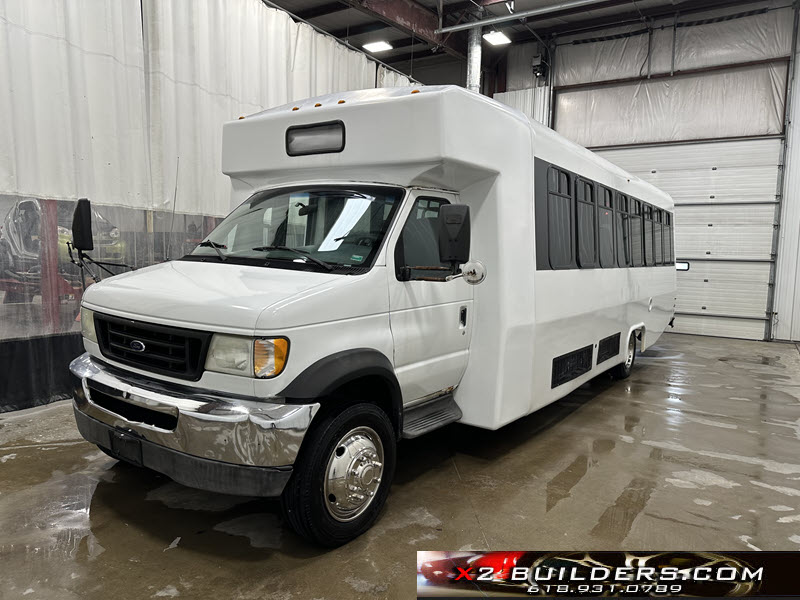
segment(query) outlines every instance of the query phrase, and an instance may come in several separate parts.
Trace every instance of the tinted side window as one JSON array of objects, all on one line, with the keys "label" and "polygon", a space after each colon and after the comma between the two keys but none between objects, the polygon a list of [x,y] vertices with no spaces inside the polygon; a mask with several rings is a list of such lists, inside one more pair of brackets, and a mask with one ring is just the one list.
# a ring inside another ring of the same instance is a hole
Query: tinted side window
[{"label": "tinted side window", "polygon": [[548,230],[549,261],[552,269],[563,269],[570,268],[574,261],[574,241],[573,237],[574,225],[574,215],[573,202],[571,194],[571,177],[564,171],[551,167],[548,174],[547,220]]},{"label": "tinted side window", "polygon": [[614,213],[615,221],[616,249],[616,259],[619,267],[627,267],[632,266],[630,251],[630,222],[628,213],[629,207],[629,202],[628,197],[622,194],[617,194],[615,200],[615,209]]},{"label": "tinted side window", "polygon": [[[439,262],[439,255],[437,229],[437,221],[440,207],[450,202],[446,199],[431,197],[420,197],[416,200],[402,231],[395,250],[395,260],[399,275],[399,269],[403,267],[426,266],[439,266],[449,268],[448,264]],[[440,272],[425,270],[412,270],[411,277],[434,277],[441,276]]]},{"label": "tinted side window", "polygon": [[655,216],[653,225],[654,227],[654,256],[655,264],[660,265],[664,264],[663,240],[662,231],[662,227],[663,211],[659,209],[655,209]]},{"label": "tinted side window", "polygon": [[645,264],[651,267],[654,263],[653,234],[652,207],[648,205],[643,205],[644,223],[645,258]]},{"label": "tinted side window", "polygon": [[610,190],[603,188],[602,200],[598,207],[599,245],[600,263],[603,268],[607,268],[616,267],[616,262],[614,254],[614,239],[613,222],[614,216],[612,204],[612,194]]},{"label": "tinted side window", "polygon": [[643,245],[643,225],[641,212],[642,208],[641,203],[637,200],[629,199],[631,208],[630,215],[631,249],[631,253],[632,263],[634,267],[643,266],[644,262]]},{"label": "tinted side window", "polygon": [[594,184],[579,178],[576,183],[578,251],[578,266],[584,268],[597,266],[595,233],[596,229],[596,202]]},{"label": "tinted side window", "polygon": [[664,244],[665,264],[674,264],[673,242],[672,223],[672,213],[665,213],[664,232]]}]

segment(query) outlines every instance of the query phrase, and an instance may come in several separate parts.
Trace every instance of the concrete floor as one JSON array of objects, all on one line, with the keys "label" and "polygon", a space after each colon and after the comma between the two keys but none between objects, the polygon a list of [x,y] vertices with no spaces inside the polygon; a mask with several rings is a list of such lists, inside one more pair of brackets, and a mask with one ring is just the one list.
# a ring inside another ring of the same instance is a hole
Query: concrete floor
[{"label": "concrete floor", "polygon": [[495,433],[456,425],[400,446],[398,471],[386,509],[373,530],[343,548],[328,552],[309,546],[282,525],[276,502],[224,496],[190,490],[151,472],[119,464],[79,438],[68,402],[0,417],[0,598],[205,598],[412,598],[416,590],[415,550],[506,549],[569,550],[800,550],[800,354],[796,346],[665,334],[656,346],[638,357],[630,380],[616,383],[602,377],[560,401]]}]

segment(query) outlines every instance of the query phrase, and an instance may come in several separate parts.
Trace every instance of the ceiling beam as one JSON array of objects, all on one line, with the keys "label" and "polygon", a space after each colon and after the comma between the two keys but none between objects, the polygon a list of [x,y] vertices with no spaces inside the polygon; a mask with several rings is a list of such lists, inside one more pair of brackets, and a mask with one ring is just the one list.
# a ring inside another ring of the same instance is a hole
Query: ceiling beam
[{"label": "ceiling beam", "polygon": [[378,21],[351,26],[348,28],[329,31],[329,33],[335,37],[343,39],[382,30],[388,28],[389,25],[381,21]]},{"label": "ceiling beam", "polygon": [[449,61],[453,61],[453,57],[449,57],[444,53],[440,52],[434,53],[429,49],[424,49],[409,53],[401,54],[384,58],[383,62],[392,65],[409,62],[413,59],[415,65],[419,61],[427,61],[434,58],[446,59]]},{"label": "ceiling beam", "polygon": [[433,47],[441,47],[445,52],[463,59],[466,52],[465,44],[462,36],[443,36],[434,32],[438,27],[438,15],[424,6],[413,0],[394,0],[390,2],[385,0],[341,0],[347,5],[372,16],[390,26],[416,38],[422,39]]},{"label": "ceiling beam", "polygon": [[403,38],[398,40],[394,40],[387,42],[392,45],[394,49],[404,48],[412,46],[421,45],[429,45],[426,41],[420,38],[412,38]]},{"label": "ceiling beam", "polygon": [[467,1],[450,3],[444,6],[444,10],[446,15],[454,13],[471,8],[477,8],[478,6],[485,7],[498,4],[504,4],[510,0],[469,0]]},{"label": "ceiling beam", "polygon": [[294,14],[301,19],[308,20],[347,10],[349,7],[338,1],[324,4],[295,12]]},{"label": "ceiling beam", "polygon": [[[560,25],[546,28],[536,29],[537,34],[544,38],[553,36],[593,31],[615,26],[642,22],[642,17],[649,19],[656,19],[670,17],[678,13],[682,16],[720,8],[724,8],[751,3],[747,0],[707,0],[702,3],[698,3],[693,0],[682,0],[670,5],[647,9],[633,10],[602,17],[574,21]],[[514,43],[521,43],[533,41],[535,37],[523,33],[512,38]],[[547,19],[565,15],[554,13],[546,15]],[[619,4],[626,4],[629,2],[623,2]]]}]

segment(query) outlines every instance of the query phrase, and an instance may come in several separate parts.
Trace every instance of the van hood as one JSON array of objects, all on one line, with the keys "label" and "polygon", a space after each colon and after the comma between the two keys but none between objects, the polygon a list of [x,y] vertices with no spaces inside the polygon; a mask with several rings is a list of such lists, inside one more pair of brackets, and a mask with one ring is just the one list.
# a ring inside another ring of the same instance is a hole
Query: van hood
[{"label": "van hood", "polygon": [[190,328],[237,331],[249,334],[256,328],[261,313],[276,303],[290,301],[321,285],[331,284],[348,276],[343,275],[210,262],[173,261],[152,266],[110,278],[88,288],[84,296],[84,302],[89,309],[156,322],[182,324]]}]

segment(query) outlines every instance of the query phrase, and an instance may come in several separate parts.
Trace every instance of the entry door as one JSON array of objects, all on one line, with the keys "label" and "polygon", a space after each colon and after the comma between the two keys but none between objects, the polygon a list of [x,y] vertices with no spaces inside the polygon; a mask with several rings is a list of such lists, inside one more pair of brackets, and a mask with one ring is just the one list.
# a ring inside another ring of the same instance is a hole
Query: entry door
[{"label": "entry door", "polygon": [[[439,262],[437,230],[437,220],[440,207],[446,204],[459,202],[456,195],[437,192],[414,191],[401,218],[402,228],[392,241],[394,245],[388,259],[391,331],[393,336],[395,369],[406,403],[443,391],[458,384],[466,368],[471,334],[473,288],[461,278],[448,281],[400,281],[401,267],[432,266],[450,266]],[[411,269],[414,277],[444,277],[448,272]]]}]

